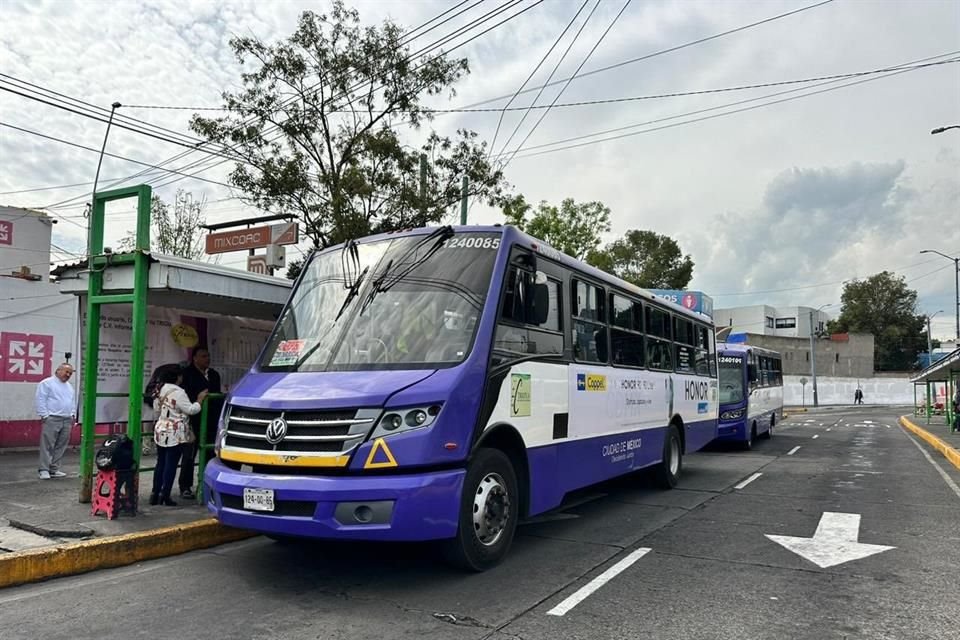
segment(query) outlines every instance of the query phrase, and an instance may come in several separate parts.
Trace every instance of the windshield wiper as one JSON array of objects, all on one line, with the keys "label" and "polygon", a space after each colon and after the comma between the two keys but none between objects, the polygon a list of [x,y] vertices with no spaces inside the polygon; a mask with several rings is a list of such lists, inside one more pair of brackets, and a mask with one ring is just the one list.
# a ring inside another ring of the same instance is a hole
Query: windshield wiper
[{"label": "windshield wiper", "polygon": [[[418,242],[395,261],[390,260],[379,276],[371,285],[369,293],[360,309],[360,315],[364,313],[378,293],[387,291],[432,257],[455,232],[451,226],[447,225],[439,228]],[[416,255],[419,250],[433,241],[425,253],[411,262],[405,262],[410,257]],[[394,274],[394,268],[400,269]]]}]

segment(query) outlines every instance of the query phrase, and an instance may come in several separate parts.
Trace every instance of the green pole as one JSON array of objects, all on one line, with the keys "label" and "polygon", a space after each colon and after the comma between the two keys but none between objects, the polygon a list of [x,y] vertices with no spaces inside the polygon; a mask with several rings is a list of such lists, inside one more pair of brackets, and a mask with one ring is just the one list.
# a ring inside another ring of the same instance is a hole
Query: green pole
[{"label": "green pole", "polygon": [[463,175],[462,181],[461,204],[461,208],[460,225],[467,225],[468,197],[468,177]]},{"label": "green pole", "polygon": [[97,198],[95,193],[90,218],[89,252],[88,263],[89,269],[87,299],[86,334],[83,368],[83,401],[80,458],[80,478],[79,503],[87,503],[91,502],[95,428],[99,356],[100,306],[96,299],[102,292],[103,277],[102,272],[107,262],[100,257],[103,252],[104,220],[105,201]]},{"label": "green pole", "polygon": [[220,399],[225,397],[225,394],[216,393],[212,393],[207,395],[202,404],[201,419],[198,447],[199,455],[197,488],[198,502],[203,505],[204,499],[204,483],[203,481],[205,469],[209,457],[208,450],[216,446],[207,444],[208,406],[210,399]]},{"label": "green pole", "polygon": [[932,406],[931,399],[931,395],[930,382],[926,380],[925,384],[926,390],[926,421],[929,426],[931,420]]},{"label": "green pole", "polygon": [[138,188],[138,206],[136,240],[136,246],[134,258],[134,288],[133,295],[130,376],[127,434],[134,442],[134,458],[138,469],[140,464],[142,452],[142,406],[143,372],[145,360],[147,321],[147,299],[150,241],[150,222],[151,188],[145,184]]}]

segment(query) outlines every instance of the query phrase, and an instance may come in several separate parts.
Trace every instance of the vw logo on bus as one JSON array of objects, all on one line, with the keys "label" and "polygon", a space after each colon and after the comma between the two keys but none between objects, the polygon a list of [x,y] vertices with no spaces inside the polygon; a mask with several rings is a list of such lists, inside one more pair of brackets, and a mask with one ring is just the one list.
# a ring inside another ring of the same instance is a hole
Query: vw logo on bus
[{"label": "vw logo on bus", "polygon": [[281,442],[285,437],[287,435],[288,425],[283,417],[278,417],[270,422],[267,427],[265,436],[268,443],[275,445]]}]

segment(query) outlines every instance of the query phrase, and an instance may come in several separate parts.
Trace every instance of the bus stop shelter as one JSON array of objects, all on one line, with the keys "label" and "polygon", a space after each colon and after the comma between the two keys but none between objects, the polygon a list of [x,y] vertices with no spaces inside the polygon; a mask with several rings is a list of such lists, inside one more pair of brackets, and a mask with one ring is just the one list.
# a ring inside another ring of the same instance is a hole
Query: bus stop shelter
[{"label": "bus stop shelter", "polygon": [[954,425],[957,418],[951,401],[960,383],[960,347],[943,358],[929,366],[911,379],[914,386],[915,414],[925,416],[928,425],[933,422],[940,423],[941,416],[945,424]]},{"label": "bus stop shelter", "polygon": [[[208,345],[207,338],[219,339],[219,353],[229,354],[234,379],[253,362],[288,297],[293,283],[285,279],[150,252],[150,186],[143,185],[95,194],[91,218],[89,259],[56,268],[52,274],[59,281],[62,293],[79,296],[82,345],[80,359],[81,419],[80,502],[91,501],[94,443],[98,424],[124,422],[127,435],[135,442],[135,457],[140,471],[149,470],[139,466],[142,446],[143,391],[150,368],[173,361],[187,362],[191,348]],[[133,252],[115,253],[104,247],[105,203],[135,197],[138,202],[136,242]],[[205,451],[201,440],[201,471]],[[127,407],[118,421],[118,408]],[[108,406],[114,415],[102,415]]]}]

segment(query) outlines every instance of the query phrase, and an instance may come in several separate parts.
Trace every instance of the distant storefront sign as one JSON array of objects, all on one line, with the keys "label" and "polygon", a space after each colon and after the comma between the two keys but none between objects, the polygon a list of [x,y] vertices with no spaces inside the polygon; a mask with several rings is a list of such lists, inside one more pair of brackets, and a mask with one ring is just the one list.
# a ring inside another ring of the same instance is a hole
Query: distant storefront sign
[{"label": "distant storefront sign", "polygon": [[698,291],[691,291],[656,289],[649,289],[649,291],[658,297],[662,298],[691,310],[708,316],[712,318],[713,314],[713,299],[702,292]]},{"label": "distant storefront sign", "polygon": [[298,226],[296,222],[262,226],[244,229],[238,229],[208,234],[206,238],[206,254],[215,254],[241,250],[263,248],[272,244],[277,245],[295,244],[299,241]]}]

